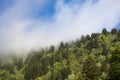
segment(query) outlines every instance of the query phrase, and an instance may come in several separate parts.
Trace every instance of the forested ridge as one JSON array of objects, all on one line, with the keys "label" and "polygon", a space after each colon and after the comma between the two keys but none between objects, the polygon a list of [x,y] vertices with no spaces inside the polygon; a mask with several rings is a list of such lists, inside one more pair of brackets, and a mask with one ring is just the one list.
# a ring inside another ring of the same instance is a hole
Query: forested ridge
[{"label": "forested ridge", "polygon": [[51,47],[43,49],[41,49],[38,51],[33,51],[30,53],[28,55],[24,60],[23,57],[21,57],[11,56],[10,59],[6,58],[7,59],[0,59],[0,80],[120,80],[120,30],[113,28],[110,32],[108,31],[104,28],[101,33],[93,33],[90,35],[84,35],[74,41],[68,42],[61,42],[59,46],[57,47],[51,45]]}]

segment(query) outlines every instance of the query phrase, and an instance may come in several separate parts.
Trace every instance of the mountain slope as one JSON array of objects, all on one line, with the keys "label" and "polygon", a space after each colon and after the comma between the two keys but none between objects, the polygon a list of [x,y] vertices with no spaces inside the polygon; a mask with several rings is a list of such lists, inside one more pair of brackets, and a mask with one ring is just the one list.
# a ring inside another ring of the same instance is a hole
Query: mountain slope
[{"label": "mountain slope", "polygon": [[[60,47],[56,47],[52,46],[50,48],[39,50],[41,51],[34,51],[30,53],[24,62],[23,61],[21,58],[16,58],[9,63],[8,68],[2,63],[4,65],[0,65],[1,69],[0,74],[1,77],[0,78],[3,79],[2,73],[13,75],[12,79],[13,78],[15,80],[20,80],[24,78],[24,79],[29,80],[31,79],[36,80],[119,80],[120,78],[120,54],[120,30],[112,29],[111,32],[109,32],[105,29],[103,29],[101,33],[94,33],[90,35],[82,36],[81,37],[81,38],[71,42],[61,42],[59,46]],[[18,75],[15,74],[18,73]],[[10,78],[10,76],[7,77]]]}]

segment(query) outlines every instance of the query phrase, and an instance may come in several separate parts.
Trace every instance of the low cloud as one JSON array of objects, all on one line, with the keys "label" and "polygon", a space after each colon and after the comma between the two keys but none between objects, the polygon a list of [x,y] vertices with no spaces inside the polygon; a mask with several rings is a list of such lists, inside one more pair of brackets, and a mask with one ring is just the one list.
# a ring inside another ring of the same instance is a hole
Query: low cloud
[{"label": "low cloud", "polygon": [[51,19],[35,18],[30,18],[31,15],[28,14],[30,14],[34,15],[33,11],[34,13],[37,9],[41,10],[43,5],[47,3],[43,0],[34,0],[36,1],[28,0],[18,0],[9,8],[5,10],[4,11],[0,16],[0,46],[0,51],[3,52],[13,50],[13,51],[24,52],[24,51],[27,52],[35,48],[44,47],[48,46],[52,44],[55,45],[59,43],[61,41],[67,41],[75,39],[80,37],[81,35],[90,34],[94,32],[102,32],[100,31],[104,28],[106,28],[109,30],[116,26],[119,23],[120,19],[120,1],[118,0],[87,0],[83,3],[81,4],[76,0],[69,3],[65,3],[64,0],[57,1],[55,5],[55,10],[54,14]]}]

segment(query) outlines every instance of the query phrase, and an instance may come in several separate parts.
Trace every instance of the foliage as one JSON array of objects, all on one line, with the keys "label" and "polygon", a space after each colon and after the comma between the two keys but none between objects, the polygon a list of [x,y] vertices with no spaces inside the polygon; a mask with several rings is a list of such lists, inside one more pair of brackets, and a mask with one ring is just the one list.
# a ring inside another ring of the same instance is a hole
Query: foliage
[{"label": "foliage", "polygon": [[112,56],[110,62],[111,67],[110,70],[110,80],[119,80],[120,78],[120,46],[119,46],[112,52]]},{"label": "foliage", "polygon": [[0,80],[119,80],[120,78],[120,30],[115,29],[115,28],[110,31],[112,32],[109,32],[104,28],[101,33],[92,33],[90,37],[90,35],[85,35],[87,36],[82,35],[80,39],[76,39],[75,41],[67,42],[61,42],[59,46],[57,47],[53,46],[53,44],[50,48],[42,49],[38,50],[40,51],[35,51],[35,50],[29,53],[26,58],[22,57],[18,57],[14,56],[15,57],[9,57],[9,60],[1,59],[0,60]]}]

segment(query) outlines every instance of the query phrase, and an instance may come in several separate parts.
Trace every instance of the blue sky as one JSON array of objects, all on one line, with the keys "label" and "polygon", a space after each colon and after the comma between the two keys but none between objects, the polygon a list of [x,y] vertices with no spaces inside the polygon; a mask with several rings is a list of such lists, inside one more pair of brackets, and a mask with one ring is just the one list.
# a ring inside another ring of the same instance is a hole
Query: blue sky
[{"label": "blue sky", "polygon": [[111,29],[115,27],[119,29],[120,21],[120,0],[46,0],[0,0],[0,47],[0,51],[19,50],[25,51],[27,52],[32,49],[36,49],[40,47],[45,47],[51,45],[55,45],[59,44],[60,41],[66,41],[73,40],[80,37],[82,35],[90,34],[96,32],[101,32],[102,29],[105,28],[110,31]]},{"label": "blue sky", "polygon": [[4,12],[5,9],[7,9],[7,7],[11,6],[13,4],[13,0],[0,0],[0,13]]},{"label": "blue sky", "polygon": [[[55,8],[56,0],[51,0],[53,1],[48,0],[48,3],[46,3],[41,7],[43,8],[39,10],[39,8],[34,11],[33,11],[31,15],[33,15],[33,18],[52,18],[52,16],[53,16],[55,12]],[[35,12],[37,13],[34,13]]]},{"label": "blue sky", "polygon": [[[43,9],[40,8],[39,10],[39,6],[34,10],[30,11],[32,12],[28,14],[29,16],[27,17],[36,18],[52,18],[53,14],[54,16],[55,10],[55,6],[57,2],[57,0],[48,0],[48,1],[44,3],[45,4],[41,6],[42,8]],[[13,0],[0,0],[0,13],[2,13],[7,9],[10,7],[12,7],[15,3],[17,1]],[[63,0],[64,4],[68,4],[75,3],[75,2],[81,4],[82,4],[86,1],[84,0],[79,0],[74,2],[74,0]]]}]

